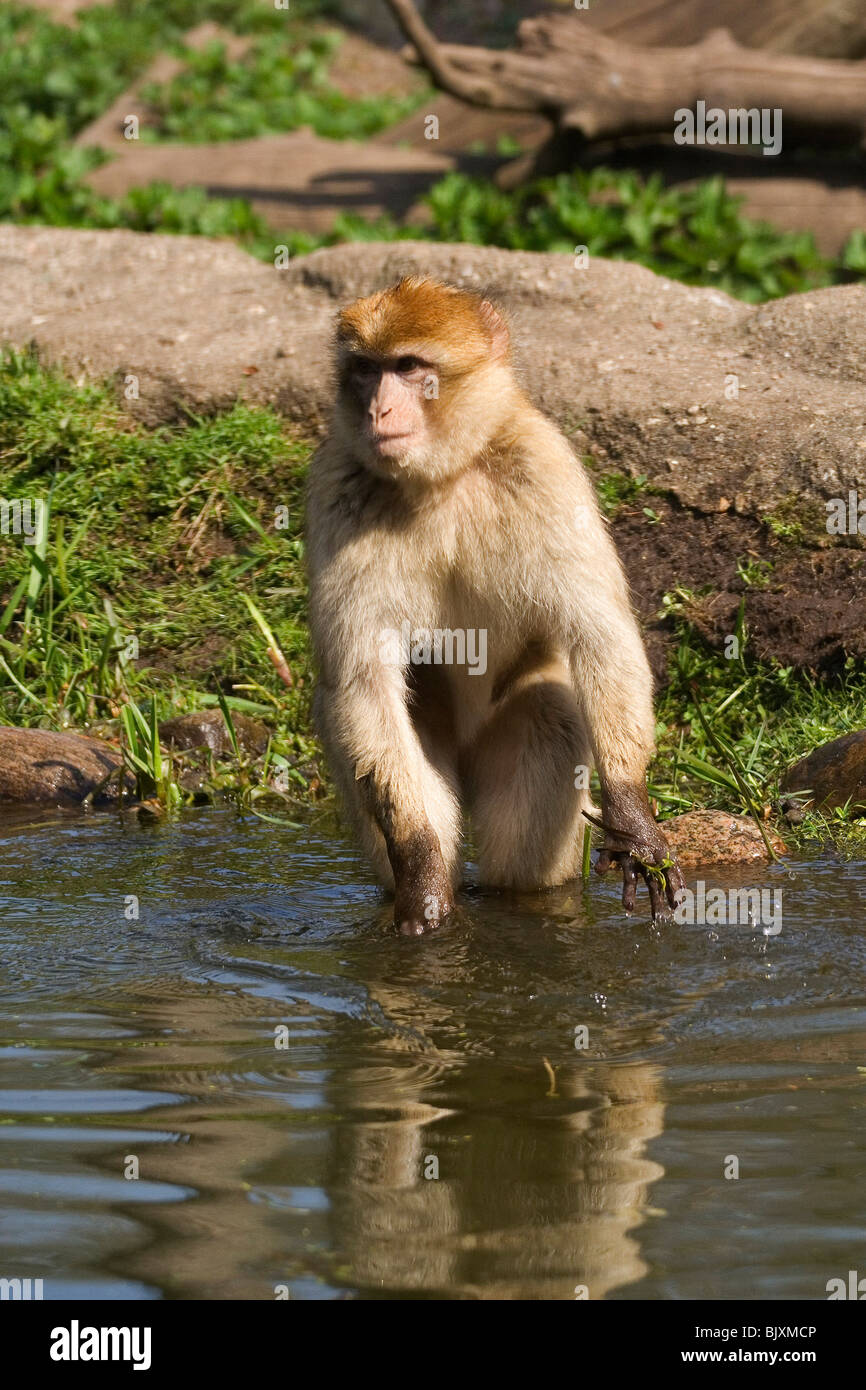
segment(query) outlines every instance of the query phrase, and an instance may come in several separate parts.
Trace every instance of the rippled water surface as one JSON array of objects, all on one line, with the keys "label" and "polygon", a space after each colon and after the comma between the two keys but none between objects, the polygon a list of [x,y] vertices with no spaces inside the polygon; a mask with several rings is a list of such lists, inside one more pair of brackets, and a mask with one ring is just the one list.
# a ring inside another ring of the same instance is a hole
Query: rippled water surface
[{"label": "rippled water surface", "polygon": [[458,918],[435,936],[413,941],[392,936],[388,906],[348,840],[324,820],[293,831],[227,811],[201,810],[163,827],[99,816],[83,821],[20,818],[0,824],[0,1208],[0,1276],[43,1278],[45,1297],[272,1299],[283,1284],[292,1298],[384,1297],[571,1298],[585,1285],[591,1298],[826,1298],[826,1280],[866,1268],[866,868],[825,857],[708,881],[782,889],[782,932],[769,937],[755,924],[653,929],[643,917],[623,918],[613,879],[521,898],[467,891]]}]

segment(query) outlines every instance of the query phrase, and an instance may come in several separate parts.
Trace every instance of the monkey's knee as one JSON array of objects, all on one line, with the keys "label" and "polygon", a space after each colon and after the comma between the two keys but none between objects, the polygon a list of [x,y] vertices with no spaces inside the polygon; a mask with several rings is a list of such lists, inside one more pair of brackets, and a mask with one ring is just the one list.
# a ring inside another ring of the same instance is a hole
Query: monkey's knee
[{"label": "monkey's knee", "polygon": [[477,847],[481,882],[491,885],[527,888],[552,886],[573,877],[578,871],[582,847],[583,809],[589,809],[588,779],[590,756],[584,727],[571,690],[555,681],[532,685],[512,697],[483,730],[469,763],[467,786]]}]

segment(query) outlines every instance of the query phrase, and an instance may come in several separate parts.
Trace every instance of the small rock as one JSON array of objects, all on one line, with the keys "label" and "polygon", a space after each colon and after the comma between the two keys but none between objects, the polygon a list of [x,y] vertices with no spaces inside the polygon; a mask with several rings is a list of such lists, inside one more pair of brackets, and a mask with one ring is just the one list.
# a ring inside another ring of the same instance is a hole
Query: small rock
[{"label": "small rock", "polygon": [[[184,750],[206,747],[218,756],[231,756],[233,751],[229,734],[221,711],[217,709],[200,711],[163,720],[159,727],[160,739],[166,746]],[[239,744],[244,752],[256,756],[263,754],[268,744],[269,732],[262,722],[245,715],[233,712],[232,719]]]},{"label": "small rock", "polygon": [[[680,815],[659,823],[682,868],[720,864],[745,863],[757,861],[768,862],[766,847],[757,826],[751,818],[715,810],[697,810]],[[768,826],[767,835],[776,853],[785,854],[785,843]]]},{"label": "small rock", "polygon": [[[66,805],[80,804],[111,773],[120,767],[122,760],[119,750],[97,739],[79,734],[46,730],[0,727],[0,802]],[[117,778],[99,793],[97,800],[116,799],[118,792]]]},{"label": "small rock", "polygon": [[854,814],[866,816],[866,729],[845,735],[817,748],[790,768],[782,780],[782,792],[811,792],[811,797],[796,799],[801,807],[816,805],[830,809],[843,806],[849,803]]}]

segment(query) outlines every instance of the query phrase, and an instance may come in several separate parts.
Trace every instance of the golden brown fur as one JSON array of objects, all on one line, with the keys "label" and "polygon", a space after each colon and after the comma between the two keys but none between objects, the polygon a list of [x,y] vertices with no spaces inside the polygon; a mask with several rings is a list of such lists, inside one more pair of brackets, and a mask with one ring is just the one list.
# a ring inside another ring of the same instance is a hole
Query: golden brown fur
[{"label": "golden brown fur", "polygon": [[[339,388],[331,430],[311,469],[308,512],[311,624],[320,677],[316,698],[316,719],[334,774],[380,878],[395,891],[397,924],[413,932],[442,919],[451,908],[462,871],[462,809],[471,814],[482,882],[525,887],[556,885],[577,873],[588,792],[574,786],[577,768],[598,766],[611,853],[623,864],[627,894],[635,873],[631,852],[648,863],[663,863],[667,848],[648,811],[643,780],[654,737],[650,674],[619,562],[587,477],[560,431],[532,406],[512,375],[505,322],[487,301],[429,280],[412,279],[343,310],[337,336]],[[486,634],[487,669],[383,661],[382,634],[407,622],[413,632],[434,629]]]}]

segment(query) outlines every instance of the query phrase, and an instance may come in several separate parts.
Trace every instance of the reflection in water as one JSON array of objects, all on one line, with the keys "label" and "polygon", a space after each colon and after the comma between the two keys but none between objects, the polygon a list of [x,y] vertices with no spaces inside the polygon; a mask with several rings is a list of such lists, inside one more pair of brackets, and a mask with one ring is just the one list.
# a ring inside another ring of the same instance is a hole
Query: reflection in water
[{"label": "reflection in water", "polygon": [[[112,818],[0,826],[2,935],[0,1146],[0,1277],[44,1277],[47,1296],[271,1299],[281,1284],[296,1298],[362,1297],[575,1298],[585,1285],[590,1297],[823,1297],[826,1281],[863,1261],[866,1057],[862,867],[823,860],[767,871],[766,881],[784,889],[784,929],[772,941],[751,927],[651,929],[645,919],[623,920],[613,882],[520,897],[467,893],[457,921],[423,942],[392,937],[387,906],[330,824],[294,832],[210,810],[162,827],[123,826]],[[730,1154],[741,1164],[738,1181],[723,1176]],[[124,916],[129,894],[139,898],[139,919]],[[139,1179],[125,1179],[131,1155],[139,1159]]]},{"label": "reflection in water", "polygon": [[[602,1298],[612,1287],[635,1280],[646,1272],[637,1241],[629,1233],[641,1220],[650,1184],[664,1171],[645,1156],[645,1142],[661,1132],[663,1108],[657,1097],[657,1071],[650,1066],[580,1068],[566,1063],[557,1070],[554,1095],[544,1094],[548,1082],[541,1068],[506,1077],[486,1068],[485,1094],[468,1122],[465,1110],[394,1099],[394,1079],[385,1068],[373,1081],[365,1072],[346,1074],[337,1088],[351,1114],[338,1131],[330,1189],[335,1245],[347,1253],[351,1283],[370,1291],[498,1298]],[[461,1101],[459,1078],[451,1098]]]}]

